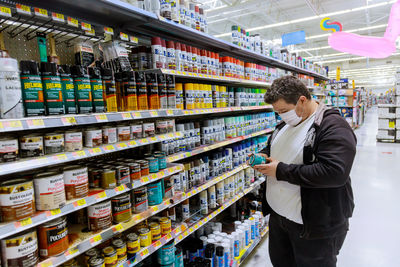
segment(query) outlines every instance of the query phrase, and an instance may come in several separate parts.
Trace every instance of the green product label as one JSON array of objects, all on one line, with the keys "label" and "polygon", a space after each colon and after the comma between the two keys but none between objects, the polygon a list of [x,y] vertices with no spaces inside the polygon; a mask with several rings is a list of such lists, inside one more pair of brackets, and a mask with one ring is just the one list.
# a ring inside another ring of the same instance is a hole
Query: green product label
[{"label": "green product label", "polygon": [[93,106],[94,112],[105,112],[104,97],[104,93],[103,89],[102,80],[100,79],[92,79],[90,80],[92,93],[93,101]]},{"label": "green product label", "polygon": [[45,115],[45,107],[44,102],[43,87],[40,75],[21,75],[21,86],[23,93],[23,98],[25,110],[25,116],[40,116]]},{"label": "green product label", "polygon": [[61,79],[64,101],[66,112],[68,114],[75,114],[77,113],[75,96],[75,92],[74,88],[73,79],[69,77],[62,77]]},{"label": "green product label", "polygon": [[90,80],[87,78],[74,78],[75,91],[79,113],[89,113],[93,112],[92,99]]},{"label": "green product label", "polygon": [[60,78],[57,76],[43,76],[42,79],[44,91],[45,94],[44,94],[46,102],[46,110],[48,115],[51,115],[64,114],[64,106],[62,92],[62,88]]}]

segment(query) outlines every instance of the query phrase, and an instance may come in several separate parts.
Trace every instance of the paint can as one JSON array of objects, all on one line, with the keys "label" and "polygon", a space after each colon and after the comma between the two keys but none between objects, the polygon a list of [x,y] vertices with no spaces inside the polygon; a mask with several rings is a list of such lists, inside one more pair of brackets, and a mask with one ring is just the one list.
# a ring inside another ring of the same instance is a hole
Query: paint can
[{"label": "paint can", "polygon": [[93,248],[89,249],[89,250],[85,252],[84,257],[85,255],[85,261],[88,266],[89,264],[89,260],[93,258],[99,257],[100,255],[99,251],[95,248]]},{"label": "paint can", "polygon": [[108,228],[112,225],[112,212],[111,201],[105,201],[100,203],[92,205],[87,208],[88,214],[89,228],[91,231],[95,231],[102,230]]},{"label": "paint can", "polygon": [[18,139],[11,137],[2,137],[4,138],[0,138],[0,162],[9,162],[16,161],[19,153]]},{"label": "paint can", "polygon": [[88,174],[89,178],[89,188],[99,188],[101,183],[103,170],[101,169],[95,169],[89,168]]},{"label": "paint can", "polygon": [[88,147],[92,148],[93,147],[97,147],[101,145],[102,145],[102,130],[97,128],[89,128],[84,131],[85,136],[85,146]]},{"label": "paint can", "polygon": [[63,174],[55,172],[44,172],[46,173],[41,173],[34,176],[34,185],[36,208],[38,210],[51,210],[63,207],[66,203],[65,191]]},{"label": "paint can", "polygon": [[175,250],[175,265],[173,266],[178,267],[184,267],[183,256],[182,249],[180,247],[176,247]]},{"label": "paint can", "polygon": [[140,251],[140,242],[138,237],[137,234],[133,233],[129,233],[126,237],[127,252],[130,259],[136,255],[136,253]]},{"label": "paint can", "polygon": [[21,85],[19,73],[18,68],[18,63],[16,59],[10,58],[0,58],[0,118],[5,119],[22,118],[24,115],[24,110],[23,105]]},{"label": "paint can", "polygon": [[117,254],[118,263],[122,263],[120,262],[126,261],[127,257],[127,247],[125,242],[121,239],[114,239],[112,242],[113,247],[116,249],[117,253]]},{"label": "paint can", "polygon": [[139,139],[143,137],[143,127],[141,122],[138,122],[130,126],[131,130],[131,139]]},{"label": "paint can", "polygon": [[102,250],[102,251],[104,258],[105,267],[114,267],[117,265],[118,261],[117,251],[112,247],[110,246],[106,247]]},{"label": "paint can", "polygon": [[140,164],[141,173],[141,177],[144,176],[145,176],[149,175],[150,171],[149,170],[149,162],[145,160],[139,160],[136,162]]},{"label": "paint can", "polygon": [[161,192],[165,193],[163,194],[163,198],[172,198],[174,195],[174,187],[173,178],[174,177],[171,176],[167,177],[162,180],[164,185],[164,190]]},{"label": "paint can", "polygon": [[87,167],[82,167],[79,165],[69,166],[64,168],[64,180],[66,196],[66,199],[69,200],[77,198],[82,198],[88,196],[89,190],[89,185],[88,172]]},{"label": "paint can", "polygon": [[126,141],[130,140],[131,136],[130,127],[129,125],[121,124],[117,126],[118,142]]},{"label": "paint can", "polygon": [[42,78],[44,97],[46,105],[46,115],[57,115],[65,113],[61,82],[57,68],[57,64],[48,62],[41,62],[40,66]]},{"label": "paint can", "polygon": [[80,131],[71,130],[66,132],[65,133],[65,151],[68,152],[78,151],[83,149],[83,143],[82,132]]},{"label": "paint can", "polygon": [[45,154],[49,154],[58,153],[64,152],[64,134],[62,133],[49,133],[44,136],[44,142]]},{"label": "paint can", "polygon": [[156,159],[157,157],[159,169],[160,170],[167,168],[167,161],[165,152],[156,152],[154,156]]},{"label": "paint can", "polygon": [[21,61],[20,66],[21,74],[20,74],[22,94],[24,103],[25,115],[26,117],[35,116],[44,116],[45,114],[44,96],[43,87],[38,66],[37,62],[33,61]]},{"label": "paint can", "polygon": [[157,251],[157,255],[158,263],[163,266],[173,264],[175,261],[175,249],[174,242],[173,240],[163,246],[158,250]]},{"label": "paint can", "polygon": [[133,189],[132,193],[133,211],[135,213],[140,213],[148,210],[148,202],[147,191],[147,187],[139,187],[141,188]]},{"label": "paint can", "polygon": [[115,197],[111,199],[112,208],[113,222],[115,223],[119,223],[129,221],[132,216],[131,205],[131,201],[129,193],[126,193]]},{"label": "paint can", "polygon": [[157,222],[153,222],[149,224],[150,229],[152,238],[152,241],[155,241],[160,239],[161,237],[161,230],[160,226]]},{"label": "paint can", "polygon": [[130,171],[129,166],[116,166],[115,168],[117,183],[118,185],[125,184],[129,184],[130,182]]},{"label": "paint can", "polygon": [[7,267],[13,267],[17,266],[22,267],[32,267],[37,265],[39,259],[38,254],[38,244],[37,235],[35,230],[30,229],[11,237],[1,240],[2,262],[2,266]]},{"label": "paint can", "polygon": [[110,189],[115,188],[117,184],[116,175],[116,171],[111,169],[103,169],[101,179],[101,187],[104,189]]},{"label": "paint can", "polygon": [[154,122],[150,122],[148,123],[144,123],[143,126],[143,136],[144,138],[149,137],[155,136],[155,127]]},{"label": "paint can", "polygon": [[146,247],[151,245],[152,241],[152,236],[150,230],[147,228],[140,228],[138,231],[140,235],[140,246],[142,247]]},{"label": "paint can", "polygon": [[136,163],[128,163],[127,165],[129,168],[130,174],[130,178],[131,182],[135,181],[136,180],[140,180],[141,176],[141,173],[140,164]]},{"label": "paint can", "polygon": [[37,134],[32,134],[26,136],[20,137],[19,142],[20,140],[20,154],[21,158],[34,157],[44,156],[43,141],[43,137]]},{"label": "paint can", "polygon": [[33,182],[25,179],[16,179],[12,180],[4,181],[0,183],[0,213],[4,222],[15,221],[30,217],[34,214],[35,210],[34,195]]},{"label": "paint can", "polygon": [[154,157],[146,157],[145,160],[147,160],[149,164],[149,172],[151,173],[155,173],[159,171],[159,168],[158,159]]},{"label": "paint can", "polygon": [[160,223],[161,231],[162,235],[167,235],[165,234],[171,233],[171,219],[167,217],[164,217],[160,218]]},{"label": "paint can", "polygon": [[162,203],[163,200],[163,196],[162,198],[163,193],[161,181],[158,181],[147,185],[148,199],[148,205],[151,206],[158,205]]},{"label": "paint can", "polygon": [[262,164],[266,164],[266,158],[261,155],[257,154],[252,154],[249,158],[249,165],[253,167],[253,166]]},{"label": "paint can", "polygon": [[90,258],[88,262],[88,266],[91,267],[105,267],[105,259],[98,257],[92,257],[94,258]]},{"label": "paint can", "polygon": [[113,144],[117,142],[117,129],[116,127],[104,126],[102,128],[102,143],[105,144]]},{"label": "paint can", "polygon": [[69,247],[68,232],[66,217],[64,216],[57,219],[53,220],[38,227],[39,251],[41,257],[46,257],[44,258],[55,256],[60,254],[66,251]]}]

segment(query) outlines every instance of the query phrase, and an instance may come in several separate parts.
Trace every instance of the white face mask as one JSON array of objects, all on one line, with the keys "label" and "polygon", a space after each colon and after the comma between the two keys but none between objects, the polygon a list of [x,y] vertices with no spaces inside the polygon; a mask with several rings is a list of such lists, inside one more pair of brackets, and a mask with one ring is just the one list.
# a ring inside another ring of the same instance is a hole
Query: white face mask
[{"label": "white face mask", "polygon": [[283,121],[287,124],[294,127],[298,125],[301,122],[302,118],[297,115],[296,110],[295,112],[296,106],[295,109],[288,111],[284,113],[279,114]]}]

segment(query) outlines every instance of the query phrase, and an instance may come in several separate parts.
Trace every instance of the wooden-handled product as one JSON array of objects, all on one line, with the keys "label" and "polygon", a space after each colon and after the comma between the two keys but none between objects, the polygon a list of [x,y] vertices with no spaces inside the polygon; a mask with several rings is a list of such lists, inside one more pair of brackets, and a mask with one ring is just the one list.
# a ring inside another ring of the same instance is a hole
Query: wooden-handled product
[{"label": "wooden-handled product", "polygon": [[0,58],[9,58],[10,56],[8,52],[5,47],[4,41],[3,34],[4,33],[0,32]]},{"label": "wooden-handled product", "polygon": [[48,61],[54,63],[59,64],[59,58],[56,53],[55,40],[53,34],[50,34],[48,35],[50,47],[50,56],[48,57]]}]

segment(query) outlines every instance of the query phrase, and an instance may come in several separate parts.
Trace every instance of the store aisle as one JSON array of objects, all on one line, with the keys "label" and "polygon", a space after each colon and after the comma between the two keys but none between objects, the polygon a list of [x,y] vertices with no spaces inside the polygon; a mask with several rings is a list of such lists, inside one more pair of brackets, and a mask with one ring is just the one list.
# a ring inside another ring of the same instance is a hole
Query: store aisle
[{"label": "store aisle", "polygon": [[[400,258],[398,254],[400,231],[398,224],[400,217],[399,209],[400,197],[398,190],[400,186],[400,180],[399,176],[400,170],[400,144],[388,144],[376,143],[377,123],[377,109],[373,108],[367,113],[365,124],[355,131],[358,139],[357,154],[351,174],[356,206],[353,217],[350,222],[350,230],[338,259],[337,267],[395,267],[400,266]],[[272,266],[268,254],[268,239],[262,243],[243,266],[249,267],[254,266],[263,266],[268,267]]]}]

